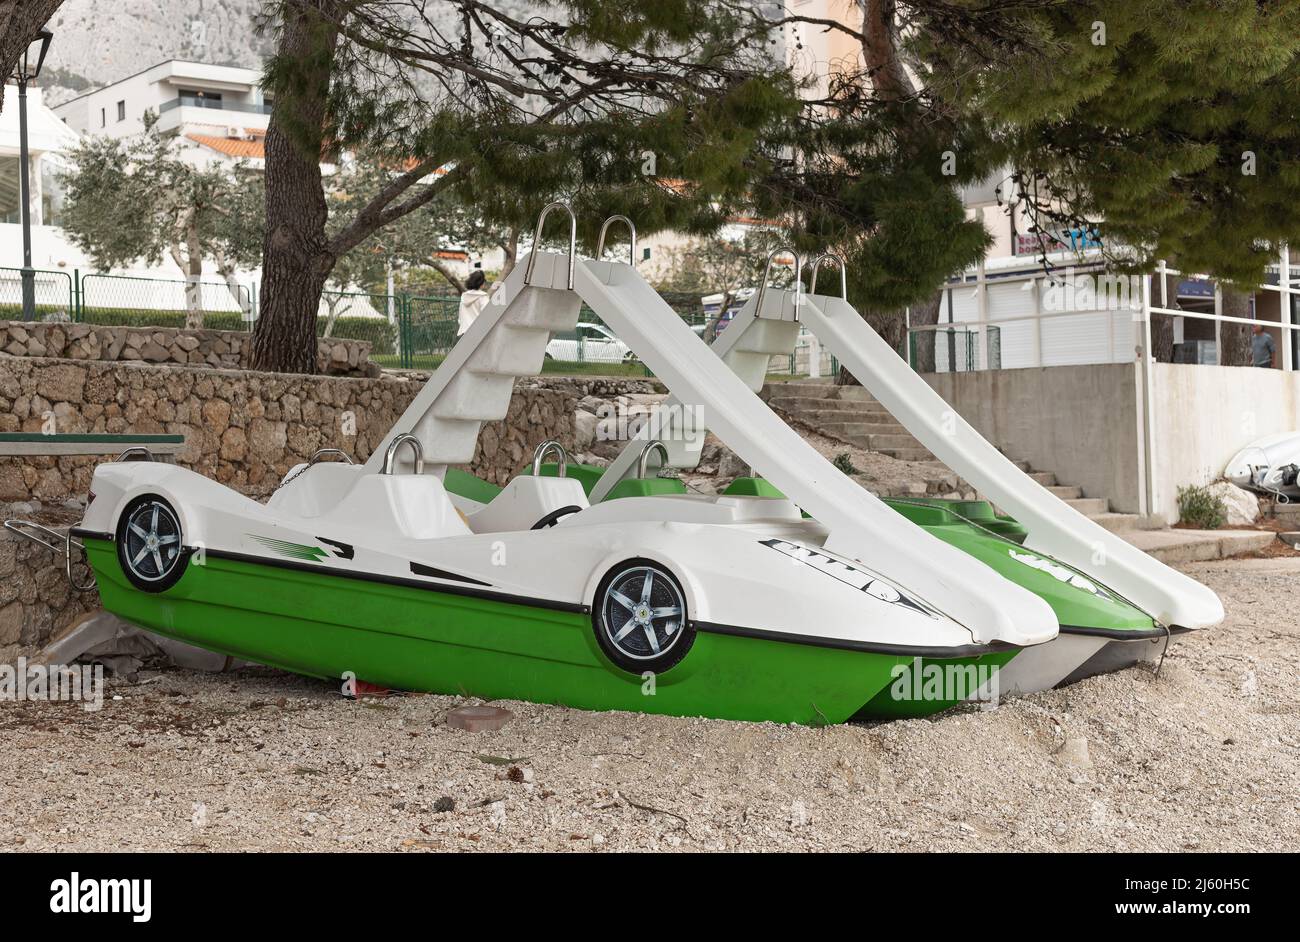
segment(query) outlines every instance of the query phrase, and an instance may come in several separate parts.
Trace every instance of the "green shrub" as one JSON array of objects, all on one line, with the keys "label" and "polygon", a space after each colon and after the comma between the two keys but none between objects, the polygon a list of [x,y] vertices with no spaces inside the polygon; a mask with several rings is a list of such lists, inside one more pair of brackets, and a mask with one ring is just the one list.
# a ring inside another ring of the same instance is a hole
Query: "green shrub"
[{"label": "green shrub", "polygon": [[1190,485],[1177,488],[1177,499],[1180,522],[1198,529],[1217,529],[1223,526],[1227,519],[1227,508],[1225,502],[1207,486],[1199,485]]},{"label": "green shrub", "polygon": [[852,461],[850,453],[843,452],[835,456],[832,463],[835,468],[846,475],[854,475],[859,473]]},{"label": "green shrub", "polygon": [[[116,326],[132,328],[184,328],[186,316],[185,310],[94,307],[83,308],[80,321],[101,326]],[[204,329],[243,331],[248,330],[248,323],[239,311],[206,312],[203,323]]]}]

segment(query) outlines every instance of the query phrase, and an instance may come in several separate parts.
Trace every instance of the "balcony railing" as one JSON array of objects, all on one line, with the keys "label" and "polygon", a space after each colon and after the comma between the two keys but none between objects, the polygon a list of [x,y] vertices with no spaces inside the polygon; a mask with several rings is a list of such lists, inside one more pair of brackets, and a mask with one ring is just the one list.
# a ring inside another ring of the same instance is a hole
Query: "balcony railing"
[{"label": "balcony railing", "polygon": [[244,103],[192,96],[180,96],[163,103],[158,109],[161,114],[178,107],[194,107],[246,113],[265,114],[270,114],[273,106],[268,103]]}]

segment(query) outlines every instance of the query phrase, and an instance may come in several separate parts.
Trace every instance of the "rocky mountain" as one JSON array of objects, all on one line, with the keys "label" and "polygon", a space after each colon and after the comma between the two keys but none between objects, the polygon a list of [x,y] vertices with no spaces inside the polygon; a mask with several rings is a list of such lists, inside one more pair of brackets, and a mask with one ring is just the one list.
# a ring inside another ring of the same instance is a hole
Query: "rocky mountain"
[{"label": "rocky mountain", "polygon": [[254,20],[262,6],[262,0],[66,0],[48,24],[54,35],[41,81],[48,103],[59,103],[92,88],[115,81],[172,58],[257,68],[269,50],[269,40],[256,34]]}]

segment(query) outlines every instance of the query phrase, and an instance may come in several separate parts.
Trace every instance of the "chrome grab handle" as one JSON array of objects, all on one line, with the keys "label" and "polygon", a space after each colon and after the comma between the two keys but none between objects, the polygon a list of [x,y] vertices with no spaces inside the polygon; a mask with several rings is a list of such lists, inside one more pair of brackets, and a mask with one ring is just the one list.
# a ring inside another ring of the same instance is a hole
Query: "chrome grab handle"
[{"label": "chrome grab handle", "polygon": [[[768,257],[758,294],[754,316],[762,317],[762,305],[767,288],[773,260],[779,255],[789,254],[795,259],[795,269],[794,288],[797,293],[802,291],[802,259],[792,247],[782,246],[772,250]],[[796,304],[796,318],[798,313]]]},{"label": "chrome grab handle", "polygon": [[84,545],[72,537],[71,528],[67,531],[64,551],[65,555],[65,573],[69,583],[73,588],[79,591],[87,591],[96,588],[97,583],[92,570],[90,582],[85,585],[80,585],[74,580],[72,569],[72,550],[74,546],[84,551]]},{"label": "chrome grab handle", "polygon": [[45,548],[57,555],[62,554],[65,558],[65,573],[70,585],[78,591],[87,591],[96,588],[96,581],[92,573],[91,581],[85,585],[78,584],[73,577],[72,568],[72,548],[84,549],[83,544],[73,538],[70,527],[65,535],[53,529],[31,521],[11,519],[4,521],[4,528]]},{"label": "chrome grab handle", "polygon": [[353,459],[347,453],[340,449],[334,448],[322,448],[313,453],[310,458],[308,464],[309,467],[322,460],[327,457],[340,457],[348,464],[354,464]]},{"label": "chrome grab handle", "polygon": [[397,451],[403,445],[410,445],[415,459],[415,474],[423,474],[424,464],[422,446],[418,438],[409,433],[402,433],[395,437],[386,449],[383,463],[380,474],[393,475],[393,468]]},{"label": "chrome grab handle", "polygon": [[143,456],[145,460],[151,461],[156,461],[156,459],[151,451],[147,448],[143,446],[133,446],[128,448],[118,456],[115,460],[119,462],[127,460],[129,456]]},{"label": "chrome grab handle", "polygon": [[538,445],[535,451],[532,466],[532,476],[540,476],[545,456],[553,450],[558,452],[558,463],[557,476],[562,478],[567,476],[567,465],[568,455],[566,450],[558,440],[548,439]]},{"label": "chrome grab handle", "polygon": [[570,216],[570,232],[567,288],[572,291],[574,284],[574,277],[576,258],[576,249],[577,227],[576,217],[571,207],[566,202],[559,201],[548,204],[541,212],[535,230],[533,243],[525,273],[524,284],[529,286],[532,282],[537,252],[540,243],[545,221],[550,212],[555,209],[562,209]]},{"label": "chrome grab handle", "polygon": [[825,252],[813,261],[811,268],[809,294],[816,294],[816,290],[818,271],[823,262],[832,261],[838,264],[840,275],[841,299],[847,302],[846,262],[841,255],[831,252]]},{"label": "chrome grab handle", "polygon": [[637,471],[637,478],[645,478],[647,470],[649,455],[657,448],[662,456],[663,460],[661,467],[666,467],[669,460],[669,454],[666,446],[661,440],[652,440],[645,445],[642,450],[638,460]]},{"label": "chrome grab handle", "polygon": [[610,217],[604,221],[599,232],[596,254],[598,260],[603,257],[604,247],[607,231],[611,224],[617,222],[624,222],[630,230],[630,246],[629,265],[635,269],[637,260],[636,255],[637,236],[635,225],[629,217],[619,214]]}]

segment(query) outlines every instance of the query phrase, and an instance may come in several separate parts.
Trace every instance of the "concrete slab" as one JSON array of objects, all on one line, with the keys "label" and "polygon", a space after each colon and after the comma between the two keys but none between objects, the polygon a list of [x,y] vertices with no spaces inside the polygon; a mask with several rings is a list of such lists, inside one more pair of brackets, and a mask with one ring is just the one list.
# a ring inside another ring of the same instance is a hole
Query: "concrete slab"
[{"label": "concrete slab", "polygon": [[164,657],[177,667],[208,672],[221,672],[231,670],[248,663],[145,631],[102,609],[85,615],[67,627],[30,661],[36,664],[70,664],[79,658],[100,659],[109,664],[139,663],[143,661]]},{"label": "concrete slab", "polygon": [[1164,530],[1135,530],[1118,533],[1122,538],[1165,563],[1182,563],[1215,560],[1265,548],[1277,538],[1273,531],[1168,529]]},{"label": "concrete slab", "polygon": [[1293,557],[1281,557],[1242,559],[1228,559],[1209,561],[1195,564],[1188,567],[1189,571],[1225,571],[1259,573],[1300,574],[1300,553]]}]

